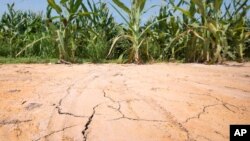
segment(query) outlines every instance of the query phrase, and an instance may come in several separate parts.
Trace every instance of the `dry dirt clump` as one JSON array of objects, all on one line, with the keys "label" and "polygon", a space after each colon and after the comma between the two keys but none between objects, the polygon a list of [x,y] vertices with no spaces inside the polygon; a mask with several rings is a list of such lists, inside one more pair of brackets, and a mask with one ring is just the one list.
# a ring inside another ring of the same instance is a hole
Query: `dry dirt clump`
[{"label": "dry dirt clump", "polygon": [[92,64],[76,65],[0,65],[0,141],[118,141],[174,141],[195,140],[204,141],[208,140],[215,141],[225,141],[229,140],[229,124],[250,124],[250,63],[240,65],[233,63],[226,65],[177,64],[161,64],[145,65],[136,65],[130,64],[124,65],[110,64],[96,65]]}]

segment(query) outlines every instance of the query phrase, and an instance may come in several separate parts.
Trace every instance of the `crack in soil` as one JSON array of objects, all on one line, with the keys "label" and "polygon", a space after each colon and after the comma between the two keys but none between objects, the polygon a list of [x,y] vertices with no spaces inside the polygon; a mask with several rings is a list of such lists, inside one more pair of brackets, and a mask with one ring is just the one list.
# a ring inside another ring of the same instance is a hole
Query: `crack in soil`
[{"label": "crack in soil", "polygon": [[87,118],[88,116],[77,115],[72,113],[67,112],[63,112],[61,108],[58,106],[56,106],[56,108],[58,112],[58,114],[62,115],[66,115],[71,116],[78,118]]},{"label": "crack in soil", "polygon": [[68,112],[63,112],[61,106],[64,99],[69,95],[70,95],[70,92],[72,88],[75,84],[76,82],[75,83],[70,85],[67,89],[67,94],[62,98],[60,100],[57,106],[56,107],[57,111],[59,115],[65,115],[72,116],[78,118],[86,118],[87,116],[78,115]]},{"label": "crack in soil", "polygon": [[160,109],[158,110],[160,110],[164,112],[169,120],[171,121],[171,123],[177,127],[182,131],[186,133],[187,139],[188,141],[191,140],[190,135],[190,134],[187,128],[183,126],[183,124],[178,121],[175,117],[175,116],[172,115],[172,113],[166,110],[165,107],[162,106],[155,101],[156,100],[151,99],[151,100],[150,102]]},{"label": "crack in soil", "polygon": [[176,122],[178,126],[182,131],[186,133],[187,137],[187,141],[190,141],[191,140],[190,133],[187,128],[184,127],[181,123],[177,122]]},{"label": "crack in soil", "polygon": [[227,137],[226,137],[221,133],[219,131],[215,131],[213,132],[219,135],[224,138],[229,138]]},{"label": "crack in soil", "polygon": [[[85,141],[87,140],[87,135],[86,131],[87,131],[89,127],[88,127],[90,123],[91,123],[93,118],[95,114],[95,110],[98,106],[102,105],[100,104],[96,105],[93,109],[93,111],[92,115],[88,117],[88,116],[77,115],[69,112],[63,112],[61,106],[64,99],[69,95],[70,95],[70,92],[72,88],[75,84],[78,81],[74,81],[76,82],[72,84],[67,88],[67,94],[62,98],[60,100],[57,106],[56,107],[57,111],[59,115],[67,115],[72,116],[78,118],[87,118],[87,117],[89,118],[86,124],[85,123],[85,127],[83,131],[82,132]],[[92,79],[94,80],[95,79],[99,77],[100,76],[94,76]],[[65,127],[62,131],[61,129],[60,132],[65,130]]]},{"label": "crack in soil", "polygon": [[211,107],[217,106],[222,104],[210,104],[212,105],[207,105],[203,106],[203,108],[201,112],[200,112],[195,116],[187,118],[183,123],[186,123],[193,119],[200,119],[201,115],[205,114],[206,110],[207,109]]},{"label": "crack in soil", "polygon": [[88,132],[87,132],[91,123],[92,123],[94,117],[96,113],[96,108],[97,108],[102,104],[99,104],[93,107],[93,111],[91,115],[88,120],[84,126],[84,130],[82,131],[83,137],[83,141],[87,141],[88,137]]},{"label": "crack in soil", "polygon": [[[222,100],[216,97],[211,95],[212,94],[207,94],[205,95],[213,98],[220,102],[222,106],[226,108],[228,110],[234,113],[237,113],[228,107],[229,106],[236,108],[238,110],[240,110],[240,108],[232,104],[225,102]],[[227,105],[228,105],[228,106],[227,107]]]},{"label": "crack in soil", "polygon": [[218,105],[221,105],[228,110],[234,113],[236,113],[236,112],[228,107],[229,106],[236,108],[238,110],[240,110],[240,108],[234,105],[223,101],[223,100],[211,95],[212,94],[195,94],[191,93],[191,94],[196,95],[206,96],[210,97],[214,99],[220,103],[222,103]]},{"label": "crack in soil", "polygon": [[29,119],[27,120],[15,120],[5,121],[7,120],[0,121],[0,125],[8,125],[15,124],[24,123],[32,121],[33,120]]},{"label": "crack in soil", "polygon": [[229,86],[223,86],[226,88],[240,91],[248,93],[250,93],[250,91],[245,90],[237,88],[236,88]]},{"label": "crack in soil", "polygon": [[42,139],[42,138],[46,138],[60,132],[66,131],[65,130],[76,126],[78,125],[74,125],[72,126],[64,127],[63,129],[55,131],[53,131],[50,133],[44,136],[38,138],[38,139],[32,141],[38,141]]},{"label": "crack in soil", "polygon": [[150,102],[146,102],[149,100],[144,99],[145,102],[153,107],[157,107],[157,110],[159,110],[163,111],[166,116],[166,117],[169,121],[168,122],[177,127],[182,131],[185,133],[186,133],[186,137],[188,141],[192,139],[190,136],[191,136],[190,133],[186,127],[175,118],[176,117],[172,115],[171,112],[168,111],[164,108],[166,107],[164,107],[159,104],[153,99],[151,97]]},{"label": "crack in soil", "polygon": [[166,122],[168,121],[160,120],[153,120],[145,119],[137,118],[133,118],[127,117],[123,115],[124,116],[117,118],[111,120],[114,121],[124,119],[135,121],[140,121],[153,122]]},{"label": "crack in soil", "polygon": [[223,103],[222,106],[226,108],[228,110],[234,113],[236,113],[236,112],[229,108],[227,105],[234,107],[238,109],[240,109],[238,107],[227,103]]},{"label": "crack in soil", "polygon": [[[64,99],[68,97],[71,93],[70,92],[72,88],[73,87],[74,87],[77,82],[81,80],[82,79],[79,79],[77,80],[72,84],[68,87],[66,91],[67,91],[67,94],[59,100],[58,105],[56,107],[57,111],[58,109],[58,114],[62,114],[69,115],[75,117],[77,117],[86,118],[87,116],[76,115],[72,113],[64,112],[62,112],[62,110],[61,106]],[[91,79],[93,80],[99,77],[100,76],[95,76]]]},{"label": "crack in soil", "polygon": [[[132,101],[134,100],[117,101],[112,98],[113,97],[108,96],[106,92],[105,91],[104,89],[103,91],[104,97],[108,99],[112,102],[118,104],[118,108],[113,107],[111,106],[107,106],[110,108],[117,111],[122,116],[114,119],[111,119],[111,121],[119,120],[124,119],[135,121],[140,121],[155,122],[166,122],[168,121],[160,120],[153,120],[147,119],[135,118],[127,117],[121,110],[121,102]],[[136,101],[139,99],[135,99]]]},{"label": "crack in soil", "polygon": [[71,84],[67,89],[67,91],[66,89],[67,93],[64,97],[60,99],[58,106],[61,106],[64,99],[69,95],[70,95],[70,91],[75,84]]},{"label": "crack in soil", "polygon": [[117,110],[121,115],[122,116],[114,119],[112,119],[112,121],[124,119],[135,121],[140,121],[155,122],[166,122],[168,121],[160,120],[153,120],[147,119],[135,118],[127,117],[121,110],[121,105],[119,101],[117,101],[117,102],[119,106],[116,110]]},{"label": "crack in soil", "polygon": [[103,91],[104,97],[108,99],[114,103],[116,103],[116,101],[112,98],[107,95],[104,89]]}]

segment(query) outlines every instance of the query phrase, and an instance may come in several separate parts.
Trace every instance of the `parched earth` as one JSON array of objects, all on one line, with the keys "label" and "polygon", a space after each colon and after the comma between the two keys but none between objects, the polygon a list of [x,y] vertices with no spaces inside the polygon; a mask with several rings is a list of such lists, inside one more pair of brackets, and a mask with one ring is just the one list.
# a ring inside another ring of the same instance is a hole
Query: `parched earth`
[{"label": "parched earth", "polygon": [[0,141],[186,141],[190,141],[194,140],[201,141],[225,141],[229,140],[229,124],[250,124],[250,63],[242,64],[231,63],[228,65],[210,65],[192,64],[161,64],[139,65],[128,64],[126,65],[110,64],[58,65],[0,65]]}]

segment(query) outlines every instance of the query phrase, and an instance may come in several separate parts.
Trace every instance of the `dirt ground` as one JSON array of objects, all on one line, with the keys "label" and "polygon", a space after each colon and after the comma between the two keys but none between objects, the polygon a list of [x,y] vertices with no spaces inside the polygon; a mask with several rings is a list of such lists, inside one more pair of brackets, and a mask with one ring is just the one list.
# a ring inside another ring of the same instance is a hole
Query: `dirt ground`
[{"label": "dirt ground", "polygon": [[241,64],[231,63],[227,65],[178,64],[161,64],[141,65],[126,64],[126,65],[110,64],[58,65],[49,64],[27,65],[0,65],[0,141],[186,141],[196,140],[199,141],[225,141],[229,140],[229,124],[250,124],[250,63]]}]

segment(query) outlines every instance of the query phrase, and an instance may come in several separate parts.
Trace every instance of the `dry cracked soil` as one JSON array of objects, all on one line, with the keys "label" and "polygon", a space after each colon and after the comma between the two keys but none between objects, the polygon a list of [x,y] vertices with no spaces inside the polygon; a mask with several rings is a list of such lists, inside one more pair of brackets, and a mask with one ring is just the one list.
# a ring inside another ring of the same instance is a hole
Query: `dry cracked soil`
[{"label": "dry cracked soil", "polygon": [[200,141],[225,141],[229,140],[229,124],[250,124],[250,63],[241,64],[231,63],[227,65],[178,64],[161,64],[138,65],[128,64],[124,65],[112,64],[57,65],[50,64],[22,65],[0,65],[0,141],[191,141],[195,140]]}]

